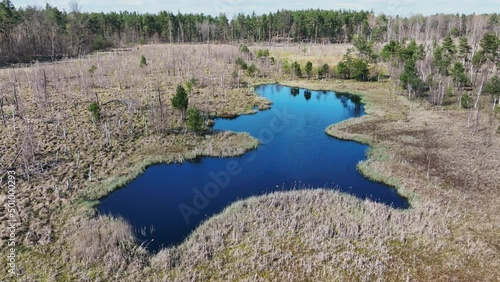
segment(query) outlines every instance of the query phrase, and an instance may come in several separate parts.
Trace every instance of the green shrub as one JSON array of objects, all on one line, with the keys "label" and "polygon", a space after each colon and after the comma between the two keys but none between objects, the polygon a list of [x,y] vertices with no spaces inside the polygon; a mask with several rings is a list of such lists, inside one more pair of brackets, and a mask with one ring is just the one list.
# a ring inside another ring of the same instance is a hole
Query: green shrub
[{"label": "green shrub", "polygon": [[465,95],[461,97],[460,102],[461,107],[464,108],[470,108],[470,105],[472,101],[472,97],[468,94],[465,94]]},{"label": "green shrub", "polygon": [[313,66],[311,62],[309,61],[308,61],[305,66],[305,71],[308,78],[310,78],[312,73]]},{"label": "green shrub", "polygon": [[253,64],[249,66],[247,70],[249,76],[252,76],[257,70],[257,68],[255,64]]},{"label": "green shrub", "polygon": [[235,60],[235,64],[239,66],[240,66],[241,69],[246,70],[247,70],[248,66],[246,62],[240,57],[239,57]]},{"label": "green shrub", "polygon": [[270,53],[268,49],[259,49],[257,52],[256,56],[257,58],[268,57],[270,56]]},{"label": "green shrub", "polygon": [[292,64],[292,68],[295,75],[300,78],[302,75],[301,69],[301,65],[299,63],[295,62]]},{"label": "green shrub", "polygon": [[204,121],[198,109],[194,108],[189,108],[187,112],[187,125],[188,129],[194,132],[198,133],[202,131]]},{"label": "green shrub", "polygon": [[140,62],[140,67],[143,68],[147,66],[147,64],[148,66],[147,61],[144,55],[141,55]]},{"label": "green shrub", "polygon": [[88,106],[88,110],[90,113],[93,120],[97,122],[98,121],[100,120],[101,112],[100,106],[95,101]]},{"label": "green shrub", "polygon": [[249,48],[245,45],[244,44],[240,46],[240,51],[244,53],[248,53],[250,52]]}]

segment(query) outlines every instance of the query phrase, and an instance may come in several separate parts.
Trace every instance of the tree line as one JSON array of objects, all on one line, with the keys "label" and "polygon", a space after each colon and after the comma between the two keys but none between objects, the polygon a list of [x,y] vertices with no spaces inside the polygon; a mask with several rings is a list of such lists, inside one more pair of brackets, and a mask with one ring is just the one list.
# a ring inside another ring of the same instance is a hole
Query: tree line
[{"label": "tree line", "polygon": [[349,43],[357,36],[365,37],[378,42],[411,38],[419,40],[440,40],[451,32],[460,36],[483,32],[484,29],[498,32],[499,17],[495,14],[489,15],[438,15],[427,17],[417,15],[408,18],[390,17],[382,14],[377,16],[371,11],[332,10],[283,10],[261,15],[240,13],[229,19],[224,13],[216,16],[202,14],[186,14],[161,11],[155,14],[130,12],[88,13],[82,11],[76,2],[71,3],[69,12],[59,9],[48,4],[44,7],[28,6],[24,8],[16,8],[10,0],[1,0],[0,5],[0,62],[16,62],[27,58],[40,57],[54,58],[63,56],[72,57],[112,47],[123,47],[135,44],[150,43],[201,43],[206,42],[221,43],[246,42],[244,43],[265,42],[273,43],[280,42]]}]

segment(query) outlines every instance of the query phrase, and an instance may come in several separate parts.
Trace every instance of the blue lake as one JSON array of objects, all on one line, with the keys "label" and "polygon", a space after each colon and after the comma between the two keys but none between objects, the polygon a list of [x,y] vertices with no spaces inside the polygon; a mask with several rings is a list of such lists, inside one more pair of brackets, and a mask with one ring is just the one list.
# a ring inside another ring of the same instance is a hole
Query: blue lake
[{"label": "blue lake", "polygon": [[350,118],[364,115],[364,107],[356,96],[324,91],[312,91],[273,84],[256,87],[256,92],[274,102],[271,110],[261,111],[254,115],[241,116],[235,119],[217,119],[215,129],[249,133],[260,140],[261,144],[257,149],[239,157],[227,158],[202,158],[181,164],[162,164],[149,167],[144,173],[129,184],[102,199],[98,208],[99,213],[120,216],[130,222],[134,228],[137,236],[153,253],[162,247],[180,244],[200,223],[221,211],[235,201],[276,191],[296,189],[327,188],[335,189],[348,193],[357,197],[387,204],[397,208],[408,208],[408,202],[391,187],[368,180],[357,171],[356,166],[359,161],[366,159],[367,146],[359,143],[339,140],[327,135],[324,130],[330,125]]}]

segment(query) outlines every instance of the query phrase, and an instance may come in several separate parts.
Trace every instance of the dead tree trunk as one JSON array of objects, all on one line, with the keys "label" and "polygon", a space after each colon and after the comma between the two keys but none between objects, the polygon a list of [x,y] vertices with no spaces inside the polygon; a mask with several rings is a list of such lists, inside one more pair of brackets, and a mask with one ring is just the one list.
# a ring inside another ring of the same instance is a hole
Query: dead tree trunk
[{"label": "dead tree trunk", "polygon": [[6,122],[5,115],[3,109],[3,102],[4,98],[2,96],[0,99],[0,113],[2,117],[2,120],[4,127],[7,127]]},{"label": "dead tree trunk", "polygon": [[477,132],[477,129],[479,121],[479,112],[480,108],[479,101],[483,90],[483,86],[485,82],[487,79],[488,74],[486,73],[483,78],[475,104],[476,113],[475,117],[474,128],[474,132]]},{"label": "dead tree trunk", "polygon": [[160,120],[161,124],[160,127],[160,131],[164,132],[164,117],[163,102],[161,98],[161,94],[159,86],[157,89],[158,95],[159,108],[160,114]]}]

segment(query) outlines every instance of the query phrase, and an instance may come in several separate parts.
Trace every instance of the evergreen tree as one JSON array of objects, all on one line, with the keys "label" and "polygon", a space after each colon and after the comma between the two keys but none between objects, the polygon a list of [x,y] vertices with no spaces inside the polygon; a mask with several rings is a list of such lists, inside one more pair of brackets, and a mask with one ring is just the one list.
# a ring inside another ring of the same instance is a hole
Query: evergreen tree
[{"label": "evergreen tree", "polygon": [[452,60],[451,56],[444,50],[446,49],[442,47],[438,45],[437,45],[434,50],[434,54],[433,63],[436,67],[439,73],[446,76],[448,75],[448,71],[451,64]]},{"label": "evergreen tree", "polygon": [[445,52],[451,57],[452,57],[455,55],[456,51],[456,47],[451,36],[448,35],[444,40],[442,46]]},{"label": "evergreen tree", "polygon": [[500,99],[500,79],[498,76],[494,76],[488,81],[484,88],[484,93],[487,94],[491,95],[492,99],[493,100],[498,99],[496,100]]},{"label": "evergreen tree", "polygon": [[257,69],[256,65],[252,63],[249,67],[248,65],[247,72],[249,76],[253,76],[257,70]]},{"label": "evergreen tree", "polygon": [[487,60],[485,55],[484,52],[480,51],[478,52],[476,52],[472,58],[472,64],[475,69],[479,69],[486,61]]},{"label": "evergreen tree", "polygon": [[491,61],[496,62],[496,61],[498,57],[498,53],[500,44],[500,40],[497,38],[495,34],[491,33],[486,33],[483,37],[480,43],[480,45],[484,54],[486,58],[487,59]]},{"label": "evergreen tree", "polygon": [[399,55],[402,61],[405,62],[413,60],[415,61],[419,60],[423,60],[425,56],[425,53],[423,45],[417,45],[415,40],[411,40],[409,44],[405,47],[401,48],[399,48]]},{"label": "evergreen tree", "polygon": [[352,62],[351,67],[350,65],[351,71],[351,77],[359,81],[366,81],[368,80],[369,68],[368,62],[364,59],[359,58],[355,58]]},{"label": "evergreen tree", "polygon": [[187,122],[186,122],[188,129],[194,132],[198,133],[202,131],[203,125],[204,122],[201,114],[198,109],[194,108],[190,108],[187,112]]},{"label": "evergreen tree", "polygon": [[344,79],[350,79],[351,77],[350,68],[348,64],[350,62],[342,61],[337,64],[337,68],[336,68],[338,76]]},{"label": "evergreen tree", "polygon": [[369,68],[369,64],[365,59],[361,58],[355,58],[351,55],[351,51],[349,48],[343,58],[343,59],[337,66],[337,74],[341,77],[345,79],[355,79],[360,81],[364,81],[368,80]]},{"label": "evergreen tree", "polygon": [[292,65],[292,69],[293,69],[295,75],[299,78],[302,76],[301,66],[298,62],[294,62]]},{"label": "evergreen tree", "polygon": [[450,70],[450,73],[453,79],[456,83],[458,88],[459,87],[468,86],[470,83],[469,79],[465,73],[465,69],[462,63],[460,62],[456,62]]},{"label": "evergreen tree", "polygon": [[324,63],[321,67],[319,67],[317,71],[318,75],[318,79],[321,79],[325,77],[328,77],[330,72],[330,68],[328,64]]},{"label": "evergreen tree", "polygon": [[420,78],[417,70],[415,61],[414,60],[410,60],[406,62],[405,63],[404,69],[400,76],[400,80],[403,87],[403,88],[408,90],[408,91],[410,95],[412,90],[413,91],[418,95],[421,93],[423,88],[424,84]]},{"label": "evergreen tree", "polygon": [[247,70],[248,66],[246,62],[240,57],[239,57],[235,60],[235,64],[239,66],[240,66],[241,69],[246,70]]},{"label": "evergreen tree", "polygon": [[399,55],[401,48],[401,47],[400,43],[394,40],[392,40],[382,48],[380,55],[383,61],[387,62],[388,61],[392,59],[397,57]]},{"label": "evergreen tree", "polygon": [[353,44],[356,49],[358,50],[358,56],[367,60],[372,61],[376,58],[376,56],[373,50],[373,42],[368,40],[365,38],[361,36],[355,36],[353,40]]},{"label": "evergreen tree", "polygon": [[460,98],[460,105],[461,107],[466,109],[471,107],[472,99],[472,97],[468,94],[466,94]]},{"label": "evergreen tree", "polygon": [[467,38],[463,37],[460,37],[459,42],[459,53],[460,57],[465,59],[468,55],[470,53],[471,47],[469,46]]},{"label": "evergreen tree", "polygon": [[186,91],[182,85],[178,85],[176,91],[176,95],[171,99],[172,105],[174,108],[181,111],[181,119],[184,119],[184,114],[188,107],[188,96]]},{"label": "evergreen tree", "polygon": [[308,78],[310,78],[312,73],[313,66],[311,62],[309,61],[308,61],[305,66],[305,71]]}]

